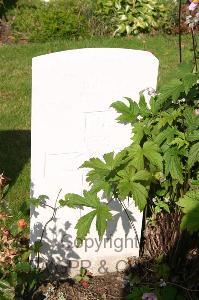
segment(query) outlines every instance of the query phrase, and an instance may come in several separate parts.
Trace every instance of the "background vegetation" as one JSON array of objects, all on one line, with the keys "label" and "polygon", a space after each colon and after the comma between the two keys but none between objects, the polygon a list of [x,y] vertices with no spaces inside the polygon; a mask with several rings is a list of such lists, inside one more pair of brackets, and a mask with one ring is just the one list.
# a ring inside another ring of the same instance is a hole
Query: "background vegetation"
[{"label": "background vegetation", "polygon": [[163,0],[84,0],[53,0],[46,2],[39,0],[1,0],[0,16],[5,19],[11,28],[12,35],[16,41],[24,38],[30,41],[44,41],[65,38],[79,38],[103,35],[136,35],[142,33],[150,33],[163,32],[170,33],[175,30],[177,23],[177,9],[175,1]]}]

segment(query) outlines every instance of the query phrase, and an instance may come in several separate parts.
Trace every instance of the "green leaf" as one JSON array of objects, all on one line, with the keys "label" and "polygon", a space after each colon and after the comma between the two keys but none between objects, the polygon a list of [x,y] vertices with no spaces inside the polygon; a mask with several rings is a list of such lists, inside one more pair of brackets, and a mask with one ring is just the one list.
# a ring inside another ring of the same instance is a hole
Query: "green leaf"
[{"label": "green leaf", "polygon": [[196,130],[188,134],[187,139],[187,140],[191,142],[198,141],[199,139],[199,130]]},{"label": "green leaf", "polygon": [[170,213],[170,209],[168,204],[163,201],[159,200],[156,204],[156,207],[159,207],[161,209],[160,212],[162,209],[168,212],[169,213]]},{"label": "green leaf", "polygon": [[135,144],[131,145],[128,149],[129,154],[129,158],[131,158],[131,162],[133,166],[134,165],[137,170],[141,170],[144,169],[144,163],[143,150],[139,144]]},{"label": "green leaf", "polygon": [[84,191],[84,197],[80,196],[79,195],[70,193],[65,195],[65,200],[60,200],[60,205],[63,206],[67,206],[71,208],[76,208],[79,206],[84,206],[94,208],[96,208],[100,202],[99,199],[96,194],[94,194]]},{"label": "green leaf", "polygon": [[198,79],[198,75],[193,73],[188,73],[182,77],[182,81],[185,89],[186,94],[188,94],[188,93],[192,87],[196,84]]},{"label": "green leaf", "polygon": [[150,114],[150,110],[147,105],[145,98],[145,97],[142,92],[140,95],[139,105],[140,111],[140,113],[142,117],[146,117]]},{"label": "green leaf", "polygon": [[131,185],[131,190],[133,198],[134,201],[136,206],[138,206],[139,210],[142,211],[143,211],[147,202],[148,193],[145,187],[139,183],[135,182],[132,182]]},{"label": "green leaf", "polygon": [[134,123],[136,120],[139,113],[139,109],[138,104],[134,101],[127,97],[124,98],[129,102],[129,106],[120,101],[115,102],[110,106],[113,108],[119,113],[122,114],[116,119],[121,123]]},{"label": "green leaf", "polygon": [[195,130],[199,128],[199,116],[195,115],[194,110],[194,109],[189,107],[185,109],[183,114],[185,119],[185,124],[187,127],[189,131]]},{"label": "green leaf", "polygon": [[77,228],[77,245],[80,246],[83,241],[86,237],[89,232],[92,222],[95,217],[97,213],[97,211],[95,210],[81,217],[78,221],[75,227],[76,230]]},{"label": "green leaf", "polygon": [[166,176],[170,174],[172,178],[176,180],[182,184],[184,180],[183,175],[183,171],[180,158],[179,159],[178,153],[178,149],[175,147],[171,148],[170,148],[165,152],[164,156],[165,164],[165,172]]},{"label": "green leaf", "polygon": [[154,141],[157,145],[161,146],[163,142],[167,141],[167,143],[169,143],[173,140],[175,132],[176,132],[176,129],[173,128],[169,126],[164,130],[162,131],[154,137]]},{"label": "green leaf", "polygon": [[91,168],[95,169],[110,170],[110,166],[108,165],[98,158],[92,158],[88,161],[86,161],[79,167],[82,168]]},{"label": "green leaf", "polygon": [[148,141],[144,143],[143,148],[143,153],[146,158],[155,166],[160,170],[162,170],[162,159],[163,161],[161,154],[159,153],[160,149],[159,149],[158,145],[151,141]]},{"label": "green leaf", "polygon": [[23,272],[27,273],[31,271],[31,266],[29,262],[20,262],[16,264],[16,271],[19,272]]},{"label": "green leaf", "polygon": [[188,157],[188,165],[189,169],[197,162],[199,162],[199,142],[198,142],[194,144],[190,149]]},{"label": "green leaf", "polygon": [[112,214],[110,212],[108,205],[104,204],[102,204],[98,207],[97,212],[96,227],[99,237],[100,241],[101,240],[104,234],[106,229],[107,229],[107,221],[112,219]]},{"label": "green leaf", "polygon": [[[124,172],[123,175],[123,177],[120,181],[118,185],[119,193],[120,198],[123,199],[128,198],[126,197],[132,195],[136,206],[142,211],[146,205],[148,193],[146,189],[143,185],[139,183],[134,181],[135,179],[136,181],[136,173],[131,175],[129,172],[129,174]],[[137,172],[137,178],[144,178],[144,170]],[[120,173],[121,174],[122,176],[122,173]]]},{"label": "green leaf", "polygon": [[162,103],[169,98],[171,98],[175,103],[177,99],[178,99],[180,95],[184,90],[184,86],[181,80],[177,79],[173,79],[166,85],[162,88],[160,92],[162,94],[158,97],[158,101],[162,102]]},{"label": "green leaf", "polygon": [[147,171],[145,170],[141,170],[139,171],[133,175],[132,180],[135,181],[147,181],[151,178],[151,174]]},{"label": "green leaf", "polygon": [[142,123],[136,123],[133,128],[132,131],[133,135],[134,134],[132,138],[133,142],[137,144],[139,144],[141,141],[144,135],[144,128]]},{"label": "green leaf", "polygon": [[189,190],[182,198],[181,197],[177,203],[177,205],[181,207],[184,214],[185,214],[182,219],[181,226],[182,230],[186,229],[191,232],[191,233],[199,230],[199,217],[198,219],[199,213],[199,190]]}]

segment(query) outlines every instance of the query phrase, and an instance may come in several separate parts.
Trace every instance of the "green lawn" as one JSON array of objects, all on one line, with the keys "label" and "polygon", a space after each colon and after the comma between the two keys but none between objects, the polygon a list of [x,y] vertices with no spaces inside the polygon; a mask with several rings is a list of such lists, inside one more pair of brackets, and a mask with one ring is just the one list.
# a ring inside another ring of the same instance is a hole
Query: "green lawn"
[{"label": "green lawn", "polygon": [[[151,51],[160,61],[160,73],[158,86],[168,79],[171,72],[177,68],[179,60],[178,51],[178,37],[170,36],[159,36],[152,37],[144,36],[140,38],[101,38],[89,40],[73,41],[60,41],[56,42],[39,44],[17,45],[12,46],[8,45],[0,46],[0,140],[0,172],[4,171],[6,175],[12,179],[10,189],[7,198],[13,208],[13,212],[17,212],[21,202],[29,196],[30,184],[30,135],[31,113],[31,63],[32,57],[52,52],[76,48],[93,47],[111,47],[130,48]],[[192,56],[190,51],[191,45],[191,40],[187,37],[183,37],[183,57],[184,61],[190,60]]]}]

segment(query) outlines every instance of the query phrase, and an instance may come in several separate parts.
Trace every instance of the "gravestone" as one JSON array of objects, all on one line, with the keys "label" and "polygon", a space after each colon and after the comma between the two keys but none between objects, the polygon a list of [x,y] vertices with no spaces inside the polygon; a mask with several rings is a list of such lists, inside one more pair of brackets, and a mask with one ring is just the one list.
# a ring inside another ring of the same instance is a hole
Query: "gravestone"
[{"label": "gravestone", "polygon": [[[43,231],[43,244],[39,262],[40,266],[44,266],[52,261],[55,265],[68,266],[70,273],[74,274],[78,272],[81,266],[89,268],[94,274],[114,271],[125,267],[125,258],[139,255],[139,244],[142,222],[142,214],[135,207],[132,201],[126,203],[129,215],[134,225],[136,230],[132,228],[127,215],[116,200],[111,201],[110,205],[115,219],[110,222],[105,236],[100,243],[98,239],[94,223],[86,240],[80,248],[76,248],[76,234],[75,225],[80,216],[85,214],[87,210],[65,208],[57,209],[56,214],[45,228],[45,224],[51,219],[53,212],[51,207],[55,207],[56,199],[60,199],[67,193],[76,193],[82,195],[83,190],[87,188],[86,177],[86,170],[77,168],[86,160],[92,157],[102,157],[105,152],[117,152],[130,143],[131,131],[130,127],[120,124],[115,120],[117,113],[109,107],[113,102],[127,96],[138,100],[140,91],[149,87],[156,88],[158,69],[158,60],[149,52],[126,49],[115,49],[103,48],[99,49],[82,49],[59,52],[33,58],[32,71],[32,99],[31,164],[31,197],[46,196],[39,208],[31,207],[31,244],[40,239]],[[38,262],[36,257],[32,258],[34,265]]]}]

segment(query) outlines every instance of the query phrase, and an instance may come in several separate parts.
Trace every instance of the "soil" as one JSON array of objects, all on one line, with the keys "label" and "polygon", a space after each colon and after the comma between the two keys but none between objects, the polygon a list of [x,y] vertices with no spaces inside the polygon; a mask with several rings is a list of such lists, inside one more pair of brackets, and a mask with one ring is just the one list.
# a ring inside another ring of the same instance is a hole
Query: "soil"
[{"label": "soil", "polygon": [[80,283],[77,283],[72,280],[68,279],[67,281],[60,283],[50,283],[44,284],[38,288],[38,290],[33,294],[32,300],[39,300],[46,299],[46,295],[48,295],[48,300],[59,300],[63,299],[72,300],[120,300],[124,299],[128,291],[124,284],[125,280],[125,273],[117,272],[115,273],[108,274],[101,276],[92,277],[89,283],[88,288],[84,288]]}]

